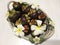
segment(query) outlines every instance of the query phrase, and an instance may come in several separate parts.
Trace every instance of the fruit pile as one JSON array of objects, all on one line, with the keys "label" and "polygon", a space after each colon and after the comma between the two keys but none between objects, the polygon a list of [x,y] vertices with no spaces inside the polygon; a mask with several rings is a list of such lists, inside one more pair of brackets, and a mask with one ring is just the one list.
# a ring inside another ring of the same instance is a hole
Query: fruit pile
[{"label": "fruit pile", "polygon": [[[11,2],[8,4],[8,10],[9,16],[8,14],[7,20],[11,23],[14,28],[14,31],[16,36],[24,38],[32,42],[33,43],[37,43],[35,44],[43,42],[45,39],[46,41],[46,36],[45,36],[47,32],[52,31],[53,31],[54,27],[52,23],[52,20],[48,17],[47,16],[42,10],[38,8],[37,10],[37,8],[33,8],[34,6],[29,4],[25,2],[20,3],[20,2],[11,1],[13,2],[12,7],[13,5],[13,9],[10,10],[9,7],[9,5]],[[45,38],[44,39],[44,37],[45,37]],[[48,38],[48,37],[47,36],[47,38]]]}]

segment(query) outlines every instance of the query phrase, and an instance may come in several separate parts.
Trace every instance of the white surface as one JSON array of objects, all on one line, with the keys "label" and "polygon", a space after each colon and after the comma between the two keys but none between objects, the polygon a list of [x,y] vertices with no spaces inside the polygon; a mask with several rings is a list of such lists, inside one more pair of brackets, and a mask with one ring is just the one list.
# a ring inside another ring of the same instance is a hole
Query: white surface
[{"label": "white surface", "polygon": [[[46,12],[49,17],[54,21],[55,25],[55,33],[52,37],[42,44],[40,45],[60,45],[60,0],[23,0],[30,3],[35,3],[39,4],[41,9]],[[21,39],[17,37],[13,34],[12,30],[9,24],[6,20],[6,15],[7,9],[7,5],[9,1],[13,1],[11,0],[0,0],[0,45],[33,45],[31,43],[23,39]]]}]

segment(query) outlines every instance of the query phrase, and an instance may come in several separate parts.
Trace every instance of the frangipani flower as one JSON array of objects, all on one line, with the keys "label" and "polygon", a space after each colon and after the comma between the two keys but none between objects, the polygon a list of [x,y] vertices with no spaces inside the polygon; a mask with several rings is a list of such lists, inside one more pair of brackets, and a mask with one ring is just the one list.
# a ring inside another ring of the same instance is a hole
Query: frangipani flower
[{"label": "frangipani flower", "polygon": [[40,42],[40,38],[39,37],[35,37],[33,40],[35,44],[36,42],[36,44]]},{"label": "frangipani flower", "polygon": [[17,36],[22,36],[20,37],[24,36],[24,32],[22,31],[25,29],[21,24],[16,27],[14,27],[14,31]]},{"label": "frangipani flower", "polygon": [[33,35],[38,35],[44,33],[45,28],[46,30],[46,25],[41,26],[42,22],[43,21],[37,20],[36,19],[37,25],[38,26],[34,25],[31,25],[31,29],[33,32],[34,30]]}]

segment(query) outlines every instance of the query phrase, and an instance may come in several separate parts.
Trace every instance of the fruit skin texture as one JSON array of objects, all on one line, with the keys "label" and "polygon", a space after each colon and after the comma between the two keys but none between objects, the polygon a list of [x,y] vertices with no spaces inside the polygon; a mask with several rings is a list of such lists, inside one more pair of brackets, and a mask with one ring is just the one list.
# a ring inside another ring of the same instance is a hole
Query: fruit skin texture
[{"label": "fruit skin texture", "polygon": [[12,17],[9,17],[10,22],[14,23],[21,17],[20,13],[15,13],[15,15],[14,13]]},{"label": "fruit skin texture", "polygon": [[13,4],[13,8],[17,11],[21,11],[23,9],[21,7],[23,6],[18,2],[14,2]]}]

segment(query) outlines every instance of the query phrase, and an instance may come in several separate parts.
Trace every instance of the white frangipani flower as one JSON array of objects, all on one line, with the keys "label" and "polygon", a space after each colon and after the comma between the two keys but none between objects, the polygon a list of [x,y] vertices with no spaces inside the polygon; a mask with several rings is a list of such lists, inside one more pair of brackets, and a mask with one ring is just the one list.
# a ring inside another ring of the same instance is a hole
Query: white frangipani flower
[{"label": "white frangipani flower", "polygon": [[39,43],[40,42],[40,38],[38,37],[36,37],[32,40],[36,43]]},{"label": "white frangipani flower", "polygon": [[14,31],[17,36],[22,36],[20,37],[24,36],[24,32],[22,31],[25,29],[21,24],[16,27],[14,27]]},{"label": "white frangipani flower", "polygon": [[43,21],[37,20],[36,19],[37,25],[38,26],[34,25],[31,25],[31,30],[33,31],[34,29],[33,35],[38,35],[44,33],[45,28],[46,30],[46,25],[41,26],[42,22]]}]

